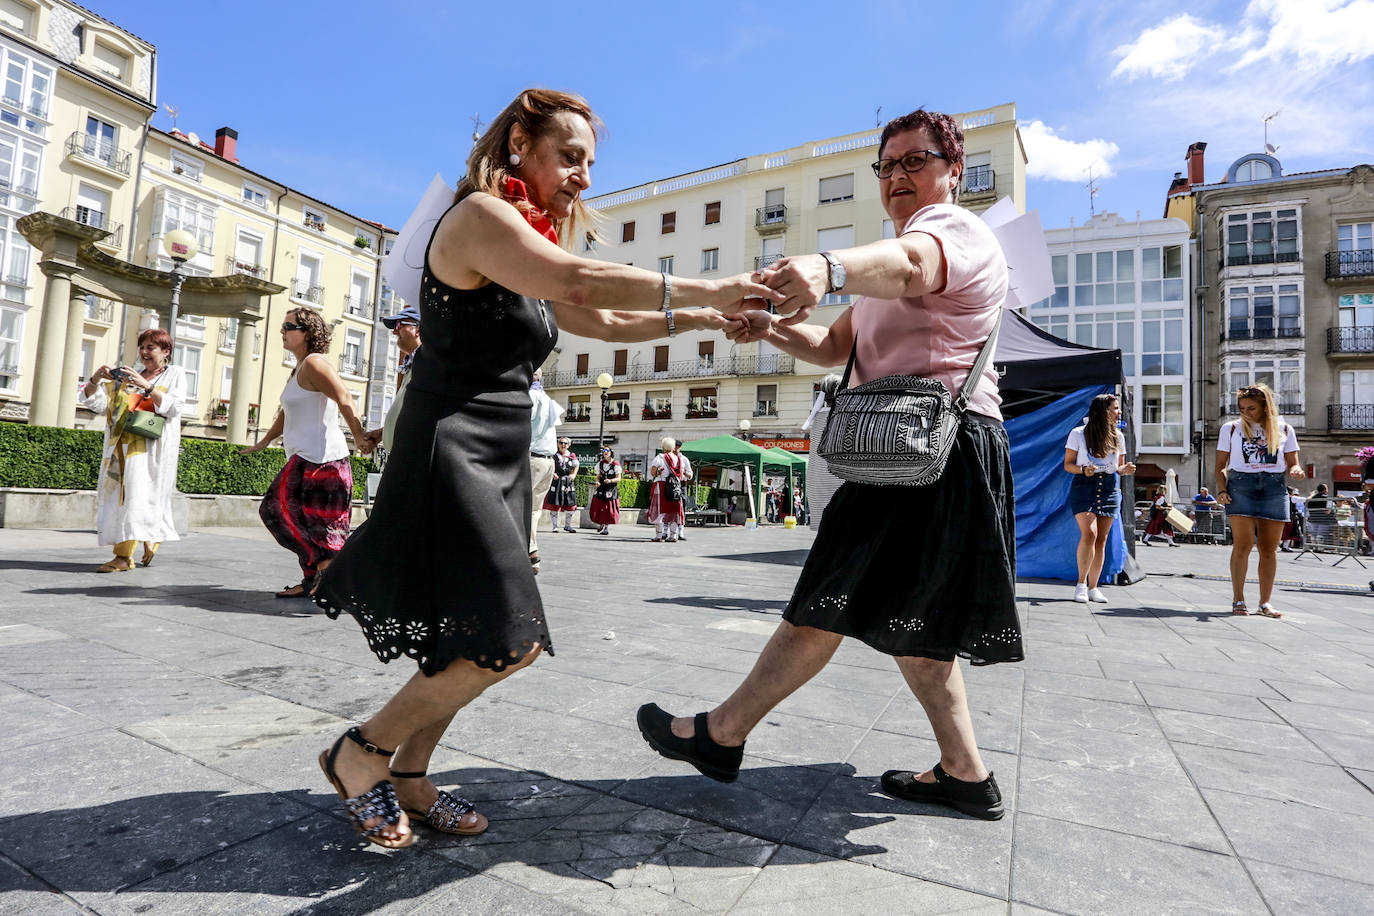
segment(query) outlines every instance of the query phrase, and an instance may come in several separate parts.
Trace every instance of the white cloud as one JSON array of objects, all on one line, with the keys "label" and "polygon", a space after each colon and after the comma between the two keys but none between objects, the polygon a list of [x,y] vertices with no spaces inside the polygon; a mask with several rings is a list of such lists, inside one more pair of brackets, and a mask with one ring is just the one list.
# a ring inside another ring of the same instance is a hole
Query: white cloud
[{"label": "white cloud", "polygon": [[1028,177],[1058,181],[1086,182],[1088,168],[1092,168],[1094,177],[1108,177],[1114,174],[1111,161],[1119,152],[1118,144],[1102,139],[1079,141],[1068,140],[1057,135],[1054,129],[1038,120],[1021,125],[1020,130],[1028,160],[1026,172]]},{"label": "white cloud", "polygon": [[1117,47],[1113,53],[1122,57],[1111,74],[1132,79],[1147,76],[1173,80],[1183,77],[1197,59],[1224,39],[1222,28],[1200,22],[1190,15],[1182,14],[1156,27],[1144,30],[1134,42]]},{"label": "white cloud", "polygon": [[1244,16],[1256,39],[1267,30],[1262,46],[1250,48],[1231,69],[1240,69],[1256,63],[1274,63],[1295,59],[1310,67],[1326,68],[1360,61],[1374,55],[1374,0],[1252,0]]}]

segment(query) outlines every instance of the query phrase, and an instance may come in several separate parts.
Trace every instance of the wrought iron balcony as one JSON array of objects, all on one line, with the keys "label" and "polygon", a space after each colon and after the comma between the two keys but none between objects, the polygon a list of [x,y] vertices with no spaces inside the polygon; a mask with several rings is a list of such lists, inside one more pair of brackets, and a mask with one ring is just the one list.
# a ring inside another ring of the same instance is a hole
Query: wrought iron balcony
[{"label": "wrought iron balcony", "polygon": [[609,401],[605,404],[604,411],[604,418],[608,421],[626,421],[630,419],[630,411],[628,403],[622,399],[614,401]]},{"label": "wrought iron balcony", "polygon": [[250,263],[238,260],[235,256],[231,255],[226,258],[226,272],[230,274],[241,274],[258,278],[264,278],[267,273],[266,265]]},{"label": "wrought iron balcony", "polygon": [[342,374],[363,378],[367,378],[368,366],[368,361],[360,357],[351,356],[347,354],[342,354],[339,359],[339,369]]},{"label": "wrought iron balcony", "polygon": [[1374,278],[1374,250],[1330,251],[1325,253],[1325,279],[1338,281],[1352,279]]},{"label": "wrought iron balcony", "polygon": [[685,415],[686,419],[707,418],[718,418],[718,408],[716,396],[703,396],[688,399]]},{"label": "wrought iron balcony", "polygon": [[1337,327],[1327,329],[1327,354],[1363,354],[1374,353],[1374,327]]},{"label": "wrought iron balcony", "polygon": [[1327,408],[1327,426],[1329,431],[1340,430],[1374,430],[1374,405],[1329,404]]},{"label": "wrought iron balcony", "polygon": [[101,211],[88,207],[79,205],[72,207],[67,207],[60,211],[59,216],[95,228],[104,230],[110,234],[96,243],[117,248],[122,245],[122,224],[111,220]]},{"label": "wrought iron balcony", "polygon": [[655,371],[652,365],[629,367],[618,373],[611,367],[593,367],[584,372],[565,370],[544,373],[544,388],[560,388],[584,386],[594,386],[596,377],[603,372],[611,374],[617,383],[699,378],[719,376],[739,376],[791,374],[795,371],[795,360],[790,354],[773,353],[762,356],[739,356],[703,358],[668,362],[666,370]]},{"label": "wrought iron balcony", "polygon": [[1279,339],[1294,339],[1303,337],[1303,329],[1299,326],[1275,327],[1271,320],[1258,320],[1250,322],[1232,322],[1221,334],[1221,340],[1256,340]]},{"label": "wrought iron balcony", "polygon": [[655,407],[651,405],[645,405],[641,411],[641,419],[648,420],[667,420],[672,418],[672,409],[670,405]]},{"label": "wrought iron balcony", "polygon": [[989,193],[995,191],[995,173],[991,166],[977,166],[966,169],[964,176],[963,194],[970,195]]},{"label": "wrought iron balcony", "polygon": [[[231,352],[236,352],[239,339],[243,331],[241,325],[232,336],[229,332],[230,326],[224,323],[219,329],[218,342],[218,349]],[[256,357],[261,354],[261,335],[255,330],[253,334],[253,348],[252,355]]]},{"label": "wrought iron balcony", "polygon": [[1223,265],[1228,267],[1288,263],[1294,263],[1300,260],[1299,252],[1280,252],[1230,256],[1226,257]]},{"label": "wrought iron balcony", "polygon": [[367,319],[371,314],[371,303],[369,299],[361,299],[351,294],[345,297],[345,312],[350,315]]},{"label": "wrought iron balcony", "polygon": [[787,206],[779,204],[780,205],[767,205],[756,209],[756,229],[765,233],[784,230],[788,226]]},{"label": "wrought iron balcony", "polygon": [[130,175],[132,154],[82,131],[71,133],[66,142],[66,156],[94,163],[100,166],[126,176]]},{"label": "wrought iron balcony", "polygon": [[565,414],[563,418],[563,423],[571,423],[590,422],[592,415],[589,407],[584,406],[580,409],[574,409],[570,407]]},{"label": "wrought iron balcony", "polygon": [[778,417],[778,410],[776,401],[756,401],[753,417]]},{"label": "wrought iron balcony", "polygon": [[324,286],[312,284],[309,280],[296,279],[293,284],[292,298],[318,305],[322,303],[324,292]]},{"label": "wrought iron balcony", "polygon": [[756,257],[754,259],[754,269],[759,270],[770,267],[786,256],[782,254],[772,254]]}]

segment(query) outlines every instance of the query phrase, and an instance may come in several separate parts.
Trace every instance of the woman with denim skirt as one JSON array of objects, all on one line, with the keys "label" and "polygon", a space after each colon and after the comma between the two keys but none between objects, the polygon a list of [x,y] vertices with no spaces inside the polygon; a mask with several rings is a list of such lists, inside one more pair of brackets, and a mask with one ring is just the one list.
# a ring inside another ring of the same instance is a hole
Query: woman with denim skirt
[{"label": "woman with denim skirt", "polygon": [[1282,615],[1270,604],[1276,574],[1278,546],[1289,511],[1288,489],[1283,475],[1299,478],[1306,476],[1299,462],[1298,445],[1294,429],[1279,417],[1273,393],[1264,383],[1238,389],[1239,419],[1221,425],[1215,467],[1217,499],[1225,507],[1233,538],[1230,570],[1233,593],[1232,614],[1248,615],[1244,591],[1250,553],[1258,545],[1258,573],[1260,588],[1259,615],[1276,618]]},{"label": "woman with denim skirt", "polygon": [[1086,423],[1071,430],[1066,444],[1064,470],[1073,476],[1068,503],[1081,532],[1077,550],[1077,582],[1073,601],[1107,603],[1108,599],[1098,586],[1104,561],[1106,541],[1121,505],[1119,473],[1133,474],[1136,466],[1126,459],[1124,440],[1117,426],[1121,408],[1116,394],[1098,394],[1091,403]]}]

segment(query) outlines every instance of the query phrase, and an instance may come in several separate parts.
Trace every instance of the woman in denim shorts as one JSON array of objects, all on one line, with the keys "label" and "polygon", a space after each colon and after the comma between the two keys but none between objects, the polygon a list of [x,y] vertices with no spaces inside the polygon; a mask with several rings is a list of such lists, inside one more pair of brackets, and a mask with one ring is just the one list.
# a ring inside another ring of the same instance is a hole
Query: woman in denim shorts
[{"label": "woman in denim shorts", "polygon": [[1298,445],[1293,428],[1279,418],[1273,393],[1264,383],[1238,389],[1239,419],[1221,425],[1215,468],[1218,502],[1225,506],[1234,542],[1230,563],[1233,598],[1232,614],[1245,615],[1249,613],[1243,594],[1251,550],[1258,545],[1260,593],[1259,615],[1278,618],[1282,615],[1271,605],[1279,542],[1290,513],[1285,473],[1296,478],[1305,476],[1299,462]]},{"label": "woman in denim shorts", "polygon": [[1124,441],[1117,426],[1120,413],[1119,401],[1114,394],[1100,394],[1091,401],[1087,422],[1071,431],[1066,444],[1064,470],[1073,476],[1069,494],[1069,505],[1081,533],[1077,549],[1077,581],[1073,601],[1107,603],[1107,598],[1097,585],[1104,562],[1106,541],[1121,504],[1119,473],[1133,474],[1136,466],[1126,460]]}]

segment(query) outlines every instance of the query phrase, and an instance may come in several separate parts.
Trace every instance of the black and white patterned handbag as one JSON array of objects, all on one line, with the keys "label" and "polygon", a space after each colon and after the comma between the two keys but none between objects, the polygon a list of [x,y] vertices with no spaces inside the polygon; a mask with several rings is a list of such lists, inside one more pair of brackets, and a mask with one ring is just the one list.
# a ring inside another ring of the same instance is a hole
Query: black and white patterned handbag
[{"label": "black and white patterned handbag", "polygon": [[943,473],[964,412],[992,354],[1002,319],[1000,311],[996,323],[957,397],[952,397],[946,385],[937,380],[907,375],[886,376],[848,388],[857,350],[857,338],[838,389],[831,400],[829,416],[816,452],[827,461],[830,472],[844,481],[881,485],[924,486],[938,481]]}]

